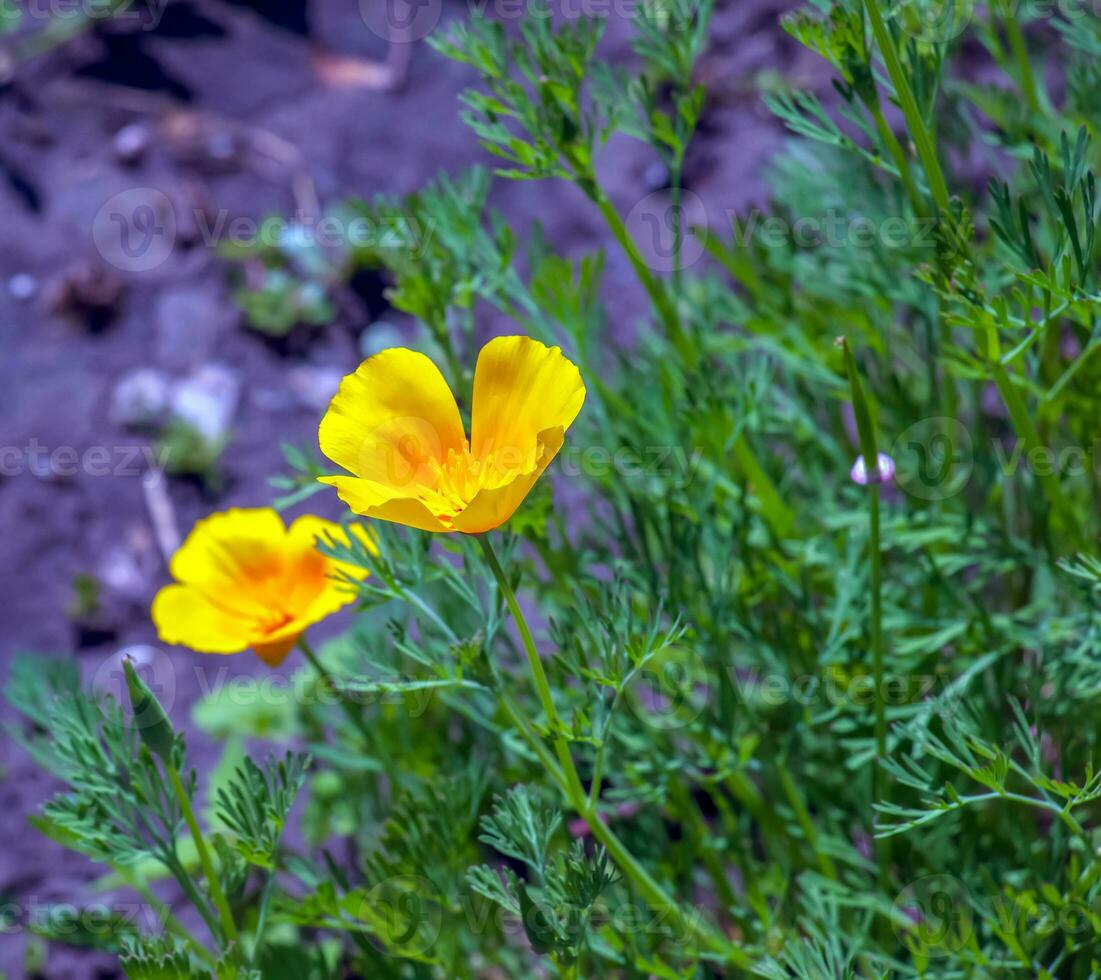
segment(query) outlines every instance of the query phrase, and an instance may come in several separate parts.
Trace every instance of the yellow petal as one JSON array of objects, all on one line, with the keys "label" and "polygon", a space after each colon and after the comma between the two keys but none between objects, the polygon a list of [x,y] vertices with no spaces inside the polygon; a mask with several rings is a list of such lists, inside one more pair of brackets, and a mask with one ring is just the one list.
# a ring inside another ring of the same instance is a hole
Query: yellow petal
[{"label": "yellow petal", "polygon": [[177,581],[191,586],[217,600],[220,606],[243,613],[263,608],[267,596],[278,590],[286,568],[284,547],[285,527],[279,515],[270,508],[256,509],[234,509],[214,514],[198,522],[170,563],[170,572]]},{"label": "yellow petal", "polygon": [[455,516],[452,522],[454,529],[469,534],[483,533],[499,526],[511,518],[562,446],[565,435],[560,427],[539,434],[538,461],[536,468],[525,474],[519,474],[510,482],[502,486],[479,491],[462,513]]},{"label": "yellow petal", "polygon": [[512,336],[493,339],[482,349],[476,366],[473,389],[471,453],[482,460],[491,453],[514,467],[531,458],[536,449],[539,434],[554,428],[568,429],[580,411],[585,397],[585,388],[577,367],[564,356],[559,347],[550,348],[528,337]]},{"label": "yellow petal", "polygon": [[317,541],[330,537],[340,541],[346,541],[347,537],[342,526],[338,523],[314,515],[306,514],[297,518],[288,528],[288,538],[296,544],[304,546],[309,549],[315,549]]},{"label": "yellow petal", "polygon": [[446,461],[449,451],[462,452],[466,447],[466,439],[456,401],[436,365],[426,355],[405,349],[390,349],[365,360],[354,374],[345,377],[319,426],[319,442],[323,453],[336,464],[360,477],[390,489],[389,497],[411,495],[416,486],[432,485],[435,468],[428,463]]},{"label": "yellow petal", "polygon": [[160,639],[165,643],[182,645],[203,653],[229,654],[243,651],[251,645],[252,631],[250,621],[216,604],[204,594],[188,586],[173,583],[160,590],[154,600],[151,613]]},{"label": "yellow petal", "polygon": [[335,488],[340,498],[356,514],[401,524],[430,532],[443,532],[453,529],[429,510],[423,502],[412,497],[389,496],[376,484],[370,481],[351,477],[322,477],[319,481]]},{"label": "yellow petal", "polygon": [[[350,545],[349,531],[340,524],[311,515],[303,515],[294,521],[288,532],[288,537],[296,545],[316,552],[318,543],[331,540],[344,545]],[[377,556],[378,549],[374,539],[362,525],[355,524],[350,527],[351,536],[370,553]],[[347,563],[337,562],[330,558],[325,558],[330,566],[336,566],[354,577],[363,578],[369,574],[369,570]]]}]

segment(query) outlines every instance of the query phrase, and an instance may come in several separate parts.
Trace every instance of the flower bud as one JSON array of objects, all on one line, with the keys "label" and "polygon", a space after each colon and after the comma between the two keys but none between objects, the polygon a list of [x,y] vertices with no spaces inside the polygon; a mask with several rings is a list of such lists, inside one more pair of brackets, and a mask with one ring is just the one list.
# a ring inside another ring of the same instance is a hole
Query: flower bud
[{"label": "flower bud", "polygon": [[133,714],[134,723],[145,746],[165,762],[169,761],[175,738],[175,734],[170,721],[162,706],[148,686],[137,673],[130,658],[123,659],[123,666]]}]

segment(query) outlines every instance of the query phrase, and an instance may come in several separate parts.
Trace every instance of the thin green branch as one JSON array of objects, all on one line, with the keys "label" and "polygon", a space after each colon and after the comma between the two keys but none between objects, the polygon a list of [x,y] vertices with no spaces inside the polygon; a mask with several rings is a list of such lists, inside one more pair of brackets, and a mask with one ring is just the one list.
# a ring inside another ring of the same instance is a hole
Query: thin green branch
[{"label": "thin green branch", "polygon": [[938,211],[947,211],[949,207],[949,192],[937,157],[934,140],[926,126],[898,54],[894,41],[885,23],[879,7],[880,0],[864,0],[875,39],[882,56],[919,158],[921,162]]},{"label": "thin green branch", "polygon": [[177,768],[171,762],[166,762],[165,766],[169,779],[194,843],[201,868],[206,878],[211,898],[217,910],[222,935],[227,944],[237,944],[239,940],[237,929],[227,900],[221,885],[210,853],[196,818],[189,798]]}]

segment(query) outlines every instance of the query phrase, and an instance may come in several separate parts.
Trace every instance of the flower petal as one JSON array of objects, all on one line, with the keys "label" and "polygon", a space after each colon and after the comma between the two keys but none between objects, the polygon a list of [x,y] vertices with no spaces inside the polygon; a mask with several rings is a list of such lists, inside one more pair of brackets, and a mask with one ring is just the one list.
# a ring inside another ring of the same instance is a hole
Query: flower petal
[{"label": "flower petal", "polygon": [[160,639],[165,643],[182,645],[203,653],[229,654],[243,651],[251,645],[252,622],[216,604],[204,594],[189,586],[173,584],[161,589],[153,601],[151,613]]},{"label": "flower petal", "polygon": [[585,388],[577,367],[564,356],[559,347],[549,348],[527,336],[497,337],[485,345],[478,358],[473,385],[471,453],[478,458],[485,458],[488,453],[503,455],[517,461],[528,459],[537,446],[539,434],[557,427],[564,432],[576,418],[584,402]]},{"label": "flower petal", "polygon": [[170,571],[173,578],[217,600],[220,607],[244,614],[265,608],[270,594],[279,590],[286,567],[285,551],[283,546],[286,529],[280,516],[270,508],[232,509],[214,514],[197,522],[184,543],[171,560]]},{"label": "flower petal", "polygon": [[[310,549],[317,550],[317,544],[331,538],[339,544],[350,544],[350,535],[364,546],[369,553],[377,555],[378,549],[374,539],[362,524],[353,524],[349,529],[340,524],[312,515],[302,515],[293,522],[288,531],[289,538],[297,543],[301,543]],[[343,563],[336,563],[329,559],[330,564],[346,565],[349,574],[357,575],[362,578],[369,574],[368,570]]]},{"label": "flower petal", "polygon": [[469,534],[482,533],[500,526],[511,518],[562,446],[564,439],[564,432],[561,426],[538,434],[538,461],[536,467],[526,474],[519,474],[510,482],[498,487],[480,490],[463,512],[455,516],[452,522],[454,529]]},{"label": "flower petal", "polygon": [[341,500],[357,514],[397,523],[432,532],[449,531],[453,529],[429,510],[422,501],[411,497],[388,496],[379,485],[367,480],[350,477],[323,477],[318,480],[335,488]]},{"label": "flower petal", "polygon": [[460,453],[466,449],[466,438],[456,401],[435,363],[421,353],[399,348],[388,350],[365,360],[354,373],[345,377],[319,426],[319,444],[326,457],[355,475],[391,489],[390,496],[408,495],[416,486],[434,486],[434,469],[428,461],[443,462],[451,451]]}]

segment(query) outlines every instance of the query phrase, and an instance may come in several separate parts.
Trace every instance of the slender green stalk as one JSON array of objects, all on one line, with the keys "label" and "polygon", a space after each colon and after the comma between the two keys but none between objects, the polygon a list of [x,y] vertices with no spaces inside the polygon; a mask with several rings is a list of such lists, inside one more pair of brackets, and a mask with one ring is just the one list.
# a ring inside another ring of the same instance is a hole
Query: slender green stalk
[{"label": "slender green stalk", "polygon": [[594,179],[583,184],[589,188],[589,197],[597,207],[609,228],[629,260],[638,278],[654,305],[670,340],[682,354],[690,355],[687,341],[676,310],[663,283],[648,266],[618,211]]},{"label": "slender green stalk", "polygon": [[217,911],[223,937],[227,943],[237,943],[239,937],[228,902],[220,884],[214,864],[177,768],[167,761],[165,766],[169,779],[196,848],[197,855],[208,886],[211,897]]},{"label": "slender green stalk", "polygon": [[589,827],[594,836],[606,849],[618,866],[638,889],[641,895],[657,909],[670,911],[681,927],[686,927],[698,936],[713,950],[723,956],[726,962],[742,969],[750,969],[753,960],[743,951],[726,940],[717,930],[703,922],[698,916],[690,917],[686,915],[680,905],[672,900],[660,885],[634,857],[604,821],[581,801],[574,801],[574,807]]},{"label": "slender green stalk", "polygon": [[838,879],[836,866],[832,858],[819,848],[817,831],[803,797],[785,762],[779,758],[776,764],[782,787],[807,842],[815,854],[822,874],[833,880]]},{"label": "slender green stalk", "polygon": [[259,906],[252,953],[251,962],[255,965],[257,955],[261,946],[271,895],[274,889],[276,876],[274,868],[268,875],[263,887]]},{"label": "slender green stalk", "polygon": [[[699,937],[713,951],[723,956],[728,963],[748,970],[753,961],[745,952],[732,945],[715,929],[697,917],[688,916],[680,905],[674,901],[630,852],[603,820],[587,798],[571,756],[562,735],[562,728],[546,675],[529,627],[510,584],[488,537],[482,534],[478,540],[519,632],[540,701],[548,720],[562,772],[561,787],[570,805],[585,822],[596,840],[602,844],[612,858],[645,899],[657,908],[668,910],[679,925]],[[537,734],[526,723],[519,728],[534,746],[539,742]]]},{"label": "slender green stalk", "polygon": [[519,632],[527,660],[548,725],[561,768],[572,798],[583,798],[584,791],[562,732],[562,726],[541,659],[535,646],[531,632],[511,586],[498,560],[488,536],[482,534],[478,539]]},{"label": "slender green stalk", "polygon": [[198,940],[176,917],[166,903],[162,902],[144,882],[131,880],[129,884],[160,917],[166,929],[185,942],[196,955],[206,962],[212,964],[216,962],[215,958],[206,947],[201,944]]},{"label": "slender green stalk", "polygon": [[795,516],[761,465],[749,444],[744,431],[733,442],[732,453],[735,461],[749,483],[760,504],[764,517],[775,535],[779,538],[786,537],[794,524]]},{"label": "slender green stalk", "polygon": [[298,646],[314,669],[325,686],[330,690],[338,694],[339,702],[345,714],[363,736],[366,742],[370,744],[372,735],[360,711],[341,694],[333,676],[321,663],[304,636],[299,639]]},{"label": "slender green stalk", "polygon": [[[678,314],[663,284],[648,266],[615,207],[592,175],[579,175],[579,182],[599,210],[609,228],[626,255],[643,287],[654,304],[667,335],[684,359],[687,366],[694,367],[698,359],[681,326]],[[777,537],[784,537],[792,525],[794,517],[786,506],[768,475],[757,459],[744,434],[740,434],[734,446],[734,456],[761,502],[765,515]]]},{"label": "slender green stalk", "polygon": [[197,911],[210,932],[216,943],[220,941],[218,919],[213,913],[207,900],[198,889],[189,872],[176,858],[164,856],[162,860],[180,886],[187,899]]},{"label": "slender green stalk", "polygon": [[606,736],[597,747],[593,772],[588,799],[590,807],[596,807],[598,803],[602,784],[606,757],[607,741]]},{"label": "slender green stalk", "polygon": [[[882,630],[882,570],[880,528],[880,485],[873,481],[868,489],[871,578],[871,635],[873,651],[873,674],[876,687],[875,698],[875,728],[876,762],[873,772],[873,793],[876,801],[881,802],[886,798],[883,764],[887,757],[887,727],[884,682],[884,654]],[[890,842],[885,839],[879,842],[877,849],[881,888],[886,889],[889,885]]]},{"label": "slender green stalk", "polygon": [[[874,705],[875,710],[874,733],[876,752],[872,770],[872,793],[874,802],[885,802],[886,793],[882,763],[887,758],[887,731],[884,677],[884,647],[882,629],[882,564],[880,530],[880,484],[879,457],[874,419],[870,402],[865,390],[850,347],[843,339],[842,344],[859,438],[859,445],[867,476],[867,493],[869,520],[869,560],[871,576],[871,602],[870,633],[873,661]],[[890,846],[886,839],[877,840],[876,849],[880,888],[885,889],[889,886]]]},{"label": "slender green stalk", "polygon": [[543,743],[537,732],[534,731],[522,712],[508,694],[501,692],[499,698],[501,706],[509,720],[525,737],[548,772],[558,785],[565,788],[567,784],[565,773]]},{"label": "slender green stalk", "polygon": [[[1042,449],[1042,442],[1034,421],[1011,378],[1002,364],[996,359],[991,361],[991,368],[995,384],[1005,404],[1018,437],[1023,441],[1027,454]],[[1076,542],[1080,536],[1078,523],[1070,503],[1064,494],[1058,478],[1054,472],[1042,468],[1037,470],[1036,475],[1053,510],[1059,514],[1064,524],[1064,530],[1073,535]]]},{"label": "slender green stalk", "polygon": [[1035,115],[1042,112],[1037,83],[1030,61],[1027,45],[1017,15],[1017,0],[1001,0],[1000,5],[1002,17],[1011,50],[1017,65],[1020,85],[1029,107]]},{"label": "slender green stalk", "polygon": [[925,213],[926,207],[913,175],[908,156],[885,118],[878,98],[869,105],[877,132],[894,161],[904,188],[914,211],[919,216]]},{"label": "slender green stalk", "polygon": [[936,153],[934,141],[925,124],[894,44],[879,7],[880,0],[864,0],[875,39],[882,56],[924,171],[938,211],[946,211],[949,206],[949,192]]},{"label": "slender green stalk", "polygon": [[674,296],[678,297],[682,291],[683,275],[682,254],[684,233],[681,208],[683,196],[682,180],[683,176],[683,153],[679,153],[676,157],[670,170],[670,205],[674,218],[673,232],[674,236],[674,266],[672,272],[672,285]]}]

